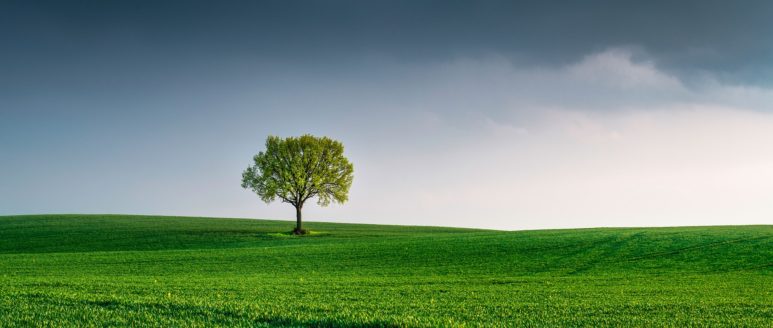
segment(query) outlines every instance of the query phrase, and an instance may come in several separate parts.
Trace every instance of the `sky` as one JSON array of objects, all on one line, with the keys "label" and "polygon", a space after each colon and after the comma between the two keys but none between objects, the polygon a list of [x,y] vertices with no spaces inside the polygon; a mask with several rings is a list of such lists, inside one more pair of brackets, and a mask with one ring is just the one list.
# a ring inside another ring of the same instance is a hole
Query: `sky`
[{"label": "sky", "polygon": [[241,174],[269,135],[292,136],[308,133],[339,139],[356,170],[347,204],[304,207],[304,219],[318,221],[475,227],[507,230],[581,227],[773,224],[773,45],[767,33],[773,29],[773,2],[767,1],[265,1],[10,1],[0,1],[0,215],[52,213],[108,213],[294,219],[292,206],[276,202],[268,205],[240,186]]}]

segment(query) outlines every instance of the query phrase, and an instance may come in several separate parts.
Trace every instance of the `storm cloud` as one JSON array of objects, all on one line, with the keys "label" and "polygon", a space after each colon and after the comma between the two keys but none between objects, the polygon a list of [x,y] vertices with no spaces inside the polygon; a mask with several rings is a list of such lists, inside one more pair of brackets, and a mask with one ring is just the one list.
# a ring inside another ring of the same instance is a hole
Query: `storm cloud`
[{"label": "storm cloud", "polygon": [[293,214],[281,204],[266,205],[238,186],[240,174],[267,135],[323,134],[342,140],[355,166],[355,180],[348,205],[308,209],[307,217],[318,220],[487,227],[507,229],[559,227],[682,225],[770,223],[771,210],[765,197],[773,192],[773,129],[772,44],[765,39],[773,6],[766,1],[699,1],[663,2],[592,1],[571,3],[418,1],[393,2],[221,1],[214,3],[192,1],[74,2],[10,1],[0,5],[0,213],[133,213],[283,218]]}]

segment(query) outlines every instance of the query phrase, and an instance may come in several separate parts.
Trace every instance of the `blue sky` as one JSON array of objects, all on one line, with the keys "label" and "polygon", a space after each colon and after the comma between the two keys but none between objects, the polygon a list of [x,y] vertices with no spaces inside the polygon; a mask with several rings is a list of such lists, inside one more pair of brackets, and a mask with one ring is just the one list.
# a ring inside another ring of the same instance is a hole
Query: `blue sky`
[{"label": "blue sky", "polygon": [[0,8],[0,214],[55,213],[131,213],[292,219],[294,212],[285,204],[266,205],[240,185],[240,173],[261,148],[266,135],[319,134],[342,140],[356,171],[349,204],[305,208],[305,218],[325,221],[464,226],[512,229],[571,227],[771,223],[773,186],[773,84],[773,44],[767,38],[773,6],[767,1],[699,1],[661,2],[593,1],[564,4],[556,2],[371,1],[220,1],[213,3],[194,1],[75,1],[71,2],[5,1]]}]

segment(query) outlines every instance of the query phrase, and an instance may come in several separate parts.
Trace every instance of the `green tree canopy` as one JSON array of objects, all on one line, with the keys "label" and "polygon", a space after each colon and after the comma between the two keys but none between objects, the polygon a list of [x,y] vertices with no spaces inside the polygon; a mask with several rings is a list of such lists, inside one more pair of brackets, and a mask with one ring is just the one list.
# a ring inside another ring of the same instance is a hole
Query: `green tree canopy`
[{"label": "green tree canopy", "polygon": [[301,214],[304,202],[316,196],[319,206],[328,206],[331,202],[342,203],[348,201],[348,192],[353,180],[353,166],[343,154],[344,148],[341,142],[325,137],[317,137],[308,134],[298,137],[282,138],[270,135],[266,140],[266,149],[253,157],[254,165],[249,166],[242,174],[242,188],[253,190],[264,202],[269,203],[279,198],[283,202],[293,205],[296,209],[297,224],[294,233],[303,234]]}]

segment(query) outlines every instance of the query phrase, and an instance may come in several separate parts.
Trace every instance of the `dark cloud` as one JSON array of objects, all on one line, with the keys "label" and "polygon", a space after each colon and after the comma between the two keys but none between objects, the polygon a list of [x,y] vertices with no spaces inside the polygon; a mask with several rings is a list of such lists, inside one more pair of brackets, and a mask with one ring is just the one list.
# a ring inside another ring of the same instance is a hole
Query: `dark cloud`
[{"label": "dark cloud", "polygon": [[65,65],[84,57],[114,63],[129,60],[151,64],[185,58],[197,58],[215,63],[233,58],[278,59],[312,66],[344,63],[352,58],[367,55],[388,56],[402,61],[431,62],[455,57],[494,53],[522,62],[547,65],[575,61],[580,56],[612,46],[629,45],[640,46],[657,59],[659,65],[677,71],[708,70],[730,78],[760,80],[760,75],[770,71],[773,46],[767,39],[766,31],[772,28],[773,3],[766,1],[587,1],[561,2],[537,1],[168,1],[25,1],[3,3],[0,7],[1,53],[7,65]]}]

